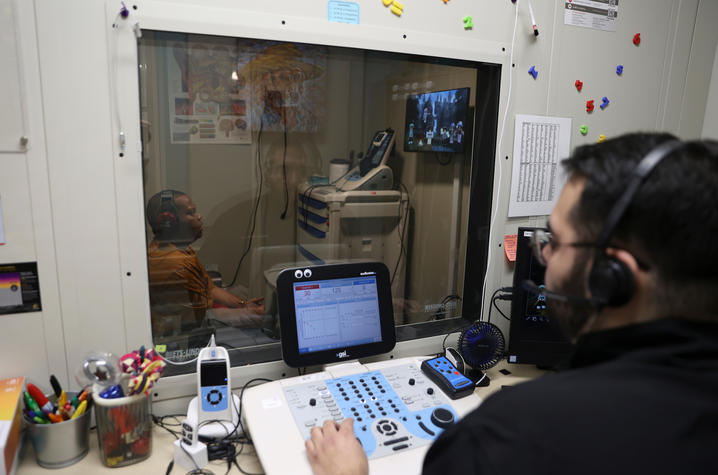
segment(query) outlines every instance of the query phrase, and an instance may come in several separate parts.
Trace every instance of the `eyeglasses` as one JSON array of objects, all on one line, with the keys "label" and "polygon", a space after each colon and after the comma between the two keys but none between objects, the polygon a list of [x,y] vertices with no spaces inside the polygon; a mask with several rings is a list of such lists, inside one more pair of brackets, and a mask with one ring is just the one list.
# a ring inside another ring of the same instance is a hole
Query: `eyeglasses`
[{"label": "eyeglasses", "polygon": [[536,229],[530,239],[530,243],[534,256],[539,263],[544,266],[547,264],[544,254],[544,249],[549,245],[551,252],[560,246],[563,246],[597,248],[600,246],[596,243],[586,243],[582,242],[564,243],[560,243],[553,240],[551,233],[540,229]]}]

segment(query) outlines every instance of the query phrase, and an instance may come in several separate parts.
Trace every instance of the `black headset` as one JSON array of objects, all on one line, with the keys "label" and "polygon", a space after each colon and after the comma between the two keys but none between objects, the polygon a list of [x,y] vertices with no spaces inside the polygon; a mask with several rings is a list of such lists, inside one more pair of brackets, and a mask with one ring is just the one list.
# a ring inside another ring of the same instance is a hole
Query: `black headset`
[{"label": "black headset", "polygon": [[161,199],[159,211],[157,218],[157,228],[167,230],[172,228],[178,222],[178,215],[176,206],[174,202],[174,190],[165,190],[161,192]]},{"label": "black headset", "polygon": [[620,260],[607,255],[606,250],[613,233],[642,184],[662,160],[681,146],[683,142],[676,140],[672,140],[663,143],[652,149],[640,162],[633,171],[632,177],[626,189],[613,206],[608,215],[603,229],[598,238],[596,255],[588,277],[588,286],[592,299],[604,305],[617,307],[629,302],[635,291],[635,279],[630,269]]}]

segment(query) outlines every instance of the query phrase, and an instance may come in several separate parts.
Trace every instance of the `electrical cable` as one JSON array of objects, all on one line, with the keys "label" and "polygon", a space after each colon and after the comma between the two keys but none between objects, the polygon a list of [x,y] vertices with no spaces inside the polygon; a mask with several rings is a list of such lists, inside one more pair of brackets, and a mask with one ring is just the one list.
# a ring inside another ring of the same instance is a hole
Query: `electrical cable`
[{"label": "electrical cable", "polygon": [[[242,428],[242,432],[249,443],[252,441],[245,430],[241,421],[242,401],[244,391],[251,383],[260,381],[263,382],[271,382],[272,380],[265,378],[259,378],[254,378],[250,380],[241,388],[240,392],[239,401],[240,399],[239,407],[237,410],[238,415],[238,419],[237,426]],[[236,427],[235,430],[236,433]]]},{"label": "electrical cable", "polygon": [[451,294],[442,299],[442,304],[445,304],[451,301],[452,300],[461,300],[461,297],[457,294]]},{"label": "electrical cable", "polygon": [[492,304],[496,309],[502,317],[508,321],[512,320],[504,314],[498,306],[496,302],[496,301],[501,299],[501,295],[497,296],[492,298]]},{"label": "electrical cable", "polygon": [[452,294],[446,296],[441,302],[438,310],[434,314],[432,320],[437,320],[444,319],[447,311],[446,305],[453,300],[462,301],[461,297],[457,294]]},{"label": "electrical cable", "polygon": [[126,146],[126,140],[119,110],[119,53],[118,48],[119,42],[118,38],[119,32],[119,18],[126,19],[130,12],[124,6],[117,14],[112,24],[113,34],[112,32],[113,72],[112,82],[113,94],[113,100],[117,124],[119,132],[119,141],[121,153],[124,153]]},{"label": "electrical cable", "polygon": [[282,110],[283,134],[283,157],[282,162],[283,178],[284,192],[285,202],[283,211],[280,216],[280,219],[284,220],[287,214],[289,201],[288,190],[287,173],[286,168],[287,146],[287,135],[286,112],[284,108]]},{"label": "electrical cable", "polygon": [[[501,188],[503,163],[499,160],[499,170],[498,187],[496,197],[496,203],[490,223],[489,230],[488,249],[486,265],[486,270],[482,287],[482,304],[480,314],[480,320],[482,320],[485,306],[484,300],[489,272],[491,265],[491,250],[493,246],[493,232],[496,218],[498,214]],[[512,86],[514,49],[516,36],[518,17],[518,9],[520,0],[516,0],[515,7],[515,17],[510,52],[509,75],[509,82],[507,94],[507,100],[501,127],[497,149],[500,150],[502,146],[507,116],[510,109],[510,105]]]},{"label": "electrical cable", "polygon": [[261,474],[254,473],[248,472],[242,469],[238,463],[235,456],[235,458],[234,463],[237,468],[242,474],[247,475],[263,475],[263,473]]},{"label": "electrical cable", "polygon": [[252,215],[251,229],[247,246],[238,263],[231,282],[227,285],[221,287],[226,288],[232,287],[236,282],[243,261],[248,254],[251,248],[256,225],[258,210],[260,204],[263,184],[263,176],[261,154],[261,140],[263,129],[263,114],[260,119],[260,127],[257,140],[257,168],[259,172],[259,184],[256,197],[254,209]]},{"label": "electrical cable", "polygon": [[474,322],[472,322],[459,329],[455,329],[448,332],[445,336],[442,342],[442,351],[445,352],[446,350],[446,341],[451,334],[454,333],[460,333],[469,328]]},{"label": "electrical cable", "polygon": [[401,196],[399,201],[400,211],[399,231],[400,235],[400,253],[397,259],[390,281],[390,285],[393,285],[394,280],[398,270],[399,265],[403,256],[407,256],[408,252],[405,248],[405,244],[404,241],[406,233],[406,227],[409,219],[410,205],[410,196],[407,188],[400,180],[398,183],[402,189],[406,192],[407,202],[403,218],[403,223],[400,221],[402,220],[401,213]]},{"label": "electrical cable", "polygon": [[159,427],[164,429],[175,437],[175,439],[179,439],[180,432],[174,431],[169,427],[181,427],[180,421],[175,424],[169,424],[163,421],[166,418],[170,418],[184,417],[186,414],[174,414],[172,415],[159,416],[151,415],[153,423]]},{"label": "electrical cable", "polygon": [[[195,467],[195,471],[200,471],[201,469],[197,464],[195,460],[186,448],[185,449],[184,442],[180,439],[179,445],[180,447],[187,456],[192,462]],[[198,472],[193,471],[190,473],[204,473],[202,472]]]},{"label": "electrical cable", "polygon": [[[467,329],[477,321],[481,321],[480,318],[475,321],[467,325],[460,329],[456,330],[452,330],[447,333],[444,338],[442,342],[442,348],[444,352],[446,348],[445,345],[449,335],[453,333],[462,332]],[[513,288],[511,287],[501,287],[496,289],[492,295],[492,300],[496,294],[500,292],[508,293],[512,292]],[[451,295],[444,298],[446,299],[455,297],[461,300],[461,298],[457,295]],[[490,319],[491,306],[489,307],[488,322],[490,324]],[[500,296],[496,298],[504,297]],[[509,319],[504,315],[505,318]]]},{"label": "electrical cable", "polygon": [[[227,474],[230,470],[233,463],[241,473],[248,475],[263,475],[246,472],[239,464],[237,458],[243,451],[245,445],[254,445],[246,433],[241,422],[241,403],[245,389],[255,382],[268,382],[272,380],[265,378],[254,378],[243,385],[240,392],[239,405],[232,396],[233,407],[237,415],[237,422],[231,431],[223,424],[226,434],[222,439],[216,440],[199,436],[200,441],[207,445],[208,460],[227,460]],[[172,430],[173,427],[180,427],[181,423],[177,419],[185,414],[172,414],[164,416],[152,416],[153,423],[171,433],[176,439],[180,439],[179,432]],[[217,422],[222,423],[228,421],[215,419],[201,422],[198,426],[197,431],[203,425]],[[196,466],[196,462],[192,459],[196,468],[189,473],[208,473]],[[167,469],[170,473],[174,464],[172,459]],[[181,441],[180,446],[185,453],[190,456]],[[241,428],[242,436],[237,435],[237,428]],[[173,423],[167,422],[168,417],[174,419]],[[239,445],[238,451],[235,444]]]},{"label": "electrical cable", "polygon": [[[501,315],[505,318],[510,321],[510,318],[506,317],[506,316],[498,307],[495,303],[495,300],[501,299],[503,297],[508,294],[509,296],[513,291],[513,287],[500,287],[495,290],[492,294],[487,317],[487,322],[490,323],[491,316],[492,306],[493,305]],[[497,296],[498,292],[502,292],[505,294]]]}]

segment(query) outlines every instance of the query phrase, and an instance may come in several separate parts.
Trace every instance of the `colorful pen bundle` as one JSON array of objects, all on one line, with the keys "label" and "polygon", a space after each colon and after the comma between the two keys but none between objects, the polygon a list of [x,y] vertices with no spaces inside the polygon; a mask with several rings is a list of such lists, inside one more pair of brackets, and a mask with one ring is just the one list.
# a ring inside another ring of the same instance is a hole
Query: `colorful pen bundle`
[{"label": "colorful pen bundle", "polygon": [[160,356],[152,349],[146,350],[143,345],[139,350],[128,353],[119,359],[111,353],[103,352],[94,352],[87,355],[82,365],[78,370],[76,376],[79,383],[85,385],[94,385],[100,398],[107,399],[113,399],[140,394],[148,395],[151,387],[160,377],[165,367],[165,363]]},{"label": "colorful pen bundle", "polygon": [[26,390],[24,393],[25,407],[25,415],[30,422],[41,424],[59,423],[67,420],[76,419],[86,412],[88,404],[89,391],[85,389],[78,395],[69,400],[65,391],[61,389],[56,379],[52,375],[51,382],[57,397],[57,403],[53,404],[38,387],[31,383],[26,383]]},{"label": "colorful pen bundle", "polygon": [[119,362],[121,371],[130,376],[128,390],[130,395],[138,394],[142,393],[149,394],[149,390],[160,377],[165,368],[166,364],[158,354],[152,349],[146,350],[143,345],[139,350],[127,354],[122,357]]}]

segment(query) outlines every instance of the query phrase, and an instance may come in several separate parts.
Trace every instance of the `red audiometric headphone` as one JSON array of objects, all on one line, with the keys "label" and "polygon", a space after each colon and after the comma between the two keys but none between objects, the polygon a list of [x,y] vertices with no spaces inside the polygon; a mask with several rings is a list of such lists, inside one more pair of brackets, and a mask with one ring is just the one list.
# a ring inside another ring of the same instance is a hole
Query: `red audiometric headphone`
[{"label": "red audiometric headphone", "polygon": [[176,224],[178,219],[176,207],[174,203],[174,192],[171,190],[165,190],[161,192],[161,200],[159,213],[157,219],[157,225],[159,229],[170,229]]}]

